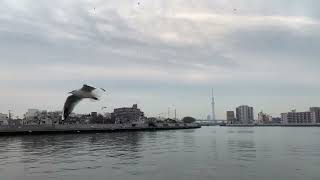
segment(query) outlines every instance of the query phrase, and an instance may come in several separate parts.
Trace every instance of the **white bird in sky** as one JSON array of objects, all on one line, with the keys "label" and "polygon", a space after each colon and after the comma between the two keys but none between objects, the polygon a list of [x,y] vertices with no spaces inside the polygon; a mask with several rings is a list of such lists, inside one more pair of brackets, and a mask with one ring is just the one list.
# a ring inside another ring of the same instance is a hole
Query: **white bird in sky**
[{"label": "white bird in sky", "polygon": [[[85,84],[84,84],[82,88],[78,90],[74,90],[70,92],[72,95],[68,96],[64,105],[63,112],[62,120],[63,120],[67,119],[70,114],[73,110],[76,105],[83,99],[86,98],[95,100],[99,100],[98,96],[99,95],[94,92],[97,89],[94,87],[89,86]],[[105,89],[101,88],[99,88],[103,91],[105,91]]]}]

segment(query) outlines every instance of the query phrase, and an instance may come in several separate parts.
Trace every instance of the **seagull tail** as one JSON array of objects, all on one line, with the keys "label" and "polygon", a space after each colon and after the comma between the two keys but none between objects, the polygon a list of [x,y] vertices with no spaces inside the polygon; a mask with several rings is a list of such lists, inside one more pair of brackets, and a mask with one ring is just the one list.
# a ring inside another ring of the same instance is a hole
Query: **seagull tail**
[{"label": "seagull tail", "polygon": [[105,90],[98,88],[100,89],[96,89],[92,91],[93,98],[92,99],[96,100],[100,100],[101,97],[105,94]]}]

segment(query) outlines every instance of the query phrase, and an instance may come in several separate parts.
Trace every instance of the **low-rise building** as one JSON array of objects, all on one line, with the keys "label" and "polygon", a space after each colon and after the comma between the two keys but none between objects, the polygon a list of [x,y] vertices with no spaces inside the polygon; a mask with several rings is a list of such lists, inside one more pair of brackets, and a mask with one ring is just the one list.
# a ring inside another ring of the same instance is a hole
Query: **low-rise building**
[{"label": "low-rise building", "polygon": [[19,126],[23,125],[23,120],[21,119],[9,119],[8,121],[8,125],[11,126]]},{"label": "low-rise building", "polygon": [[4,114],[0,113],[0,126],[3,125],[8,125],[8,119],[9,119],[7,114]]},{"label": "low-rise building", "polygon": [[296,112],[294,109],[293,111],[281,114],[281,120],[283,124],[308,124],[313,123],[312,120],[311,116],[311,112],[310,111],[304,112]]},{"label": "low-rise building", "polygon": [[39,124],[39,122],[37,121],[39,121],[37,117],[40,112],[40,110],[36,109],[28,109],[28,110],[24,115],[24,123],[29,125],[34,124]]},{"label": "low-rise building", "polygon": [[24,115],[26,119],[35,117],[40,111],[41,110],[35,109],[28,109],[28,111],[24,114],[26,115]]},{"label": "low-rise building", "polygon": [[132,123],[136,123],[143,122],[145,118],[144,116],[144,112],[143,112],[138,108],[137,104],[135,104],[131,107],[126,107],[114,109],[114,111],[111,115],[111,116],[115,121],[115,123],[120,124]]},{"label": "low-rise building", "polygon": [[61,111],[48,112],[45,110],[41,111],[37,109],[28,109],[27,113],[25,113],[24,118],[25,116],[24,123],[24,124],[28,125],[51,124],[56,124],[60,122],[62,113]]},{"label": "low-rise building", "polygon": [[62,111],[52,111],[54,112],[49,112],[47,113],[47,117],[53,121],[50,123],[57,124],[61,121],[62,117]]},{"label": "low-rise building", "polygon": [[91,116],[93,117],[97,117],[98,115],[98,113],[96,112],[91,112]]},{"label": "low-rise building", "polygon": [[272,123],[272,116],[268,114],[261,111],[261,112],[258,113],[258,119],[257,123],[260,124],[268,124]]},{"label": "low-rise building", "polygon": [[281,124],[281,118],[279,117],[273,117],[272,120],[272,124]]}]

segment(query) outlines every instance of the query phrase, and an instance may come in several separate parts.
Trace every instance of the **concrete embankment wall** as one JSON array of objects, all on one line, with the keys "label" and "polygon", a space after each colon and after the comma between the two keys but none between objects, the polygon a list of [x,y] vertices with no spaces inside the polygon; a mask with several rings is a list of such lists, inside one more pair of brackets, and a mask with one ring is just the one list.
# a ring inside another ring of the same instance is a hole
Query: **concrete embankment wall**
[{"label": "concrete embankment wall", "polygon": [[0,135],[5,135],[26,134],[35,134],[58,133],[81,133],[98,132],[127,131],[150,130],[162,130],[179,129],[183,129],[200,128],[200,125],[194,123],[190,124],[178,123],[172,124],[157,124],[151,127],[146,124],[134,124],[136,125],[128,124],[79,124],[57,125],[33,125],[11,126],[0,126]]}]

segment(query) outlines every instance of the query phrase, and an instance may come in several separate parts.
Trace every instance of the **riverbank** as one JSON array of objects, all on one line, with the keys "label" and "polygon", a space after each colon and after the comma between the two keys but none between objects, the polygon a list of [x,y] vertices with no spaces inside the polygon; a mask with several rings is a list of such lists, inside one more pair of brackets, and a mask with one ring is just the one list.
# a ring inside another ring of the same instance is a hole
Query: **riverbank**
[{"label": "riverbank", "polygon": [[286,125],[282,124],[224,124],[219,126],[234,127],[320,127],[320,124],[284,124]]},{"label": "riverbank", "polygon": [[150,126],[147,124],[84,124],[52,125],[34,125],[12,126],[0,126],[0,135],[18,135],[41,134],[74,133],[90,133],[105,132],[128,131],[139,131],[162,130],[188,129],[201,128],[201,125],[194,123],[186,124],[188,123],[159,123],[152,126]]}]

